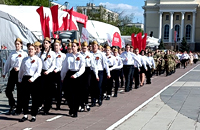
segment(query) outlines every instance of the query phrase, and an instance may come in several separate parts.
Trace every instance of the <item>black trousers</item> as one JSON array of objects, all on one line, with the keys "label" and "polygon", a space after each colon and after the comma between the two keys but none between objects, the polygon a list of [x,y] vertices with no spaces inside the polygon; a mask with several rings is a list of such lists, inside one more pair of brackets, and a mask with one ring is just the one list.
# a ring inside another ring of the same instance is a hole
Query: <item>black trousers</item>
[{"label": "black trousers", "polygon": [[13,96],[13,92],[16,84],[17,90],[17,111],[20,112],[22,111],[22,105],[21,101],[22,101],[20,96],[21,96],[22,89],[18,82],[18,71],[15,71],[13,68],[10,72],[10,76],[9,76],[7,85],[5,93],[7,97],[9,102],[9,106],[11,107],[15,106],[15,100]]},{"label": "black trousers", "polygon": [[30,76],[23,76],[22,83],[21,83],[22,85],[23,93],[22,95],[23,103],[22,107],[23,105],[23,111],[24,115],[28,114],[28,108],[29,104],[30,96],[32,97],[32,101],[31,114],[32,116],[36,116],[38,112],[39,102],[38,103],[39,99],[39,95],[38,95],[40,90],[36,83],[37,82],[32,82],[31,84],[28,80],[32,77]]},{"label": "black trousers", "polygon": [[113,70],[113,78],[115,81],[115,89],[114,93],[117,94],[119,86],[119,82],[120,70]]},{"label": "black trousers", "polygon": [[[70,109],[70,111],[74,114],[76,114],[78,111],[79,106],[80,102],[80,94],[81,90],[80,92],[82,86],[81,85],[81,78],[79,77],[72,79],[74,78],[69,78],[73,75],[78,71],[71,71],[69,70],[66,75],[64,79],[64,85],[68,85],[64,87],[66,87],[66,93],[68,105]],[[67,84],[66,82],[67,80]]]},{"label": "black trousers", "polygon": [[84,104],[88,104],[88,99],[90,91],[89,88],[90,88],[91,76],[91,71],[90,67],[86,67],[85,69],[85,73],[84,71],[83,75],[81,75],[81,81],[82,79],[81,84],[82,84],[81,91],[80,105],[83,107],[84,107]]},{"label": "black trousers", "polygon": [[119,73],[121,81],[121,88],[124,84],[124,80],[123,78],[124,72],[123,74],[123,69],[122,67],[119,71]]},{"label": "black trousers", "polygon": [[54,84],[53,82],[54,87],[53,90],[55,90],[56,93],[55,94],[56,102],[57,100],[56,106],[59,107],[60,107],[61,103],[62,95],[62,87],[61,80],[60,71],[56,73],[54,72],[52,72],[52,76],[54,80]]},{"label": "black trousers", "polygon": [[147,84],[151,83],[151,69],[149,65],[147,65],[147,69],[148,69],[145,74],[146,76],[146,82]]},{"label": "black trousers", "polygon": [[98,71],[99,81],[96,80],[96,77],[93,71],[91,74],[91,87],[90,85],[91,91],[91,98],[93,103],[97,102],[96,101],[96,99],[102,100],[103,96],[102,89],[103,75],[103,71]]},{"label": "black trousers", "polygon": [[106,89],[107,95],[111,95],[113,86],[114,72],[113,70],[111,71],[110,72],[111,77],[110,77],[108,80],[106,75],[105,77],[107,80]]},{"label": "black trousers", "polygon": [[139,76],[140,78],[140,73],[138,69],[139,68],[135,68],[134,74],[135,80],[135,88],[138,88],[139,86],[140,81]]},{"label": "black trousers", "polygon": [[41,78],[42,82],[42,86],[44,97],[44,111],[45,113],[49,112],[50,109],[52,104],[52,97],[54,93],[53,92],[53,86],[54,88],[53,84],[53,80],[54,81],[51,73],[47,74],[49,75],[44,75],[44,72],[47,70],[42,70]]},{"label": "black trousers", "polygon": [[133,69],[133,65],[124,65],[123,68],[123,70],[125,78],[125,91],[129,91],[130,89],[131,86],[132,88],[133,76],[132,75],[134,71]]}]

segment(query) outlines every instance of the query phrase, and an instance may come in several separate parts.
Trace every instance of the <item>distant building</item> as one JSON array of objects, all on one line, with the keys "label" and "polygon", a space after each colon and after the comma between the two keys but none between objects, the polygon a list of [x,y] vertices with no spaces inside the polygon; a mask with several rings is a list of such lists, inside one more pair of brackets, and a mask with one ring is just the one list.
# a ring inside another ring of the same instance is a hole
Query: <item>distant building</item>
[{"label": "distant building", "polygon": [[144,24],[142,23],[136,22],[138,23],[129,23],[125,26],[130,27],[134,26],[143,30],[144,30]]},{"label": "distant building", "polygon": [[[176,40],[178,45],[181,41],[184,36],[185,37],[190,46],[191,51],[192,50],[196,50],[200,51],[200,37],[198,36],[200,33],[200,24],[198,24],[198,22],[200,18],[200,0],[146,0],[144,7],[143,5],[144,13],[144,32],[148,32],[146,33],[151,34],[156,38],[163,39],[165,45],[173,45],[173,44]],[[177,33],[174,32],[176,31]]]},{"label": "distant building", "polygon": [[118,13],[112,11],[107,9],[101,5],[99,6],[95,6],[95,4],[93,3],[87,3],[87,5],[85,6],[77,6],[77,12],[87,15],[90,18],[88,19],[105,20],[109,22],[113,22],[117,20],[119,15]]}]

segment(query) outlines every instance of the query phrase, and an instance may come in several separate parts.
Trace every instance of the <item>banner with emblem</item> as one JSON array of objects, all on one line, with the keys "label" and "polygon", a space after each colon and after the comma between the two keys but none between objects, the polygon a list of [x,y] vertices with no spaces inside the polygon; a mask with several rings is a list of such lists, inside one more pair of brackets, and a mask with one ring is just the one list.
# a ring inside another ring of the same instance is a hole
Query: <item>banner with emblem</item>
[{"label": "banner with emblem", "polygon": [[118,47],[122,48],[121,36],[120,35],[118,32],[115,32],[113,35],[112,46],[120,46]]},{"label": "banner with emblem", "polygon": [[82,27],[81,41],[82,42],[86,41],[89,45],[89,34],[86,28]]}]

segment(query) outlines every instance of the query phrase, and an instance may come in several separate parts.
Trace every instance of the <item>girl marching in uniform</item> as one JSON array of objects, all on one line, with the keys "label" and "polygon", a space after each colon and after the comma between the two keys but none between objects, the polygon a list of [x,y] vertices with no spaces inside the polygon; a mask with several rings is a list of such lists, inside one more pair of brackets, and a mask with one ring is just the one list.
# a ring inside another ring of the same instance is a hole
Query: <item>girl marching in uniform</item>
[{"label": "girl marching in uniform", "polygon": [[110,71],[108,65],[106,61],[106,56],[99,50],[98,49],[98,43],[95,41],[93,41],[92,46],[93,50],[93,54],[95,61],[94,60],[96,68],[98,72],[99,73],[94,74],[93,72],[91,77],[92,85],[90,85],[94,87],[92,87],[91,98],[92,102],[91,107],[95,106],[96,104],[96,99],[98,99],[98,103],[100,107],[102,104],[103,95],[102,90],[103,73],[103,71],[105,68],[107,75],[108,80],[110,77]]},{"label": "girl marching in uniform", "polygon": [[21,85],[23,93],[22,96],[23,100],[22,104],[23,108],[23,114],[24,114],[23,118],[19,120],[19,122],[23,122],[29,119],[28,118],[27,113],[28,115],[28,109],[30,94],[32,98],[32,105],[31,110],[32,120],[31,118],[30,122],[35,122],[36,118],[36,115],[38,111],[38,94],[39,94],[38,92],[40,88],[38,88],[38,86],[35,81],[41,74],[42,68],[42,63],[41,59],[37,56],[35,55],[36,51],[35,46],[33,45],[31,45],[28,47],[29,57],[24,58],[23,60],[19,71],[18,80]]},{"label": "girl marching in uniform", "polygon": [[43,90],[44,98],[44,115],[47,115],[51,107],[52,103],[53,87],[53,81],[52,77],[50,73],[55,69],[55,66],[56,62],[55,64],[56,57],[55,53],[52,51],[51,50],[50,45],[51,47],[51,42],[49,38],[47,36],[44,40],[43,47],[41,51],[40,55],[39,55],[42,61],[43,66],[42,69],[41,77]]},{"label": "girl marching in uniform", "polygon": [[118,50],[116,49],[114,49],[113,54],[114,52],[114,57],[115,57],[117,62],[117,66],[113,71],[113,76],[114,74],[113,78],[115,81],[115,87],[114,96],[112,97],[117,97],[117,94],[119,86],[119,81],[120,71],[123,66],[122,60],[121,59],[118,55]]},{"label": "girl marching in uniform", "polygon": [[[138,89],[139,88],[140,80],[140,70],[141,66],[139,64],[135,63],[134,64],[135,70],[134,74],[135,82],[135,89]],[[141,65],[142,59],[140,53],[139,55],[139,50],[137,47],[135,50],[136,57],[139,59]]]},{"label": "girl marching in uniform", "polygon": [[56,40],[54,44],[54,49],[56,56],[56,65],[54,71],[53,70],[52,75],[54,80],[54,84],[56,89],[56,101],[57,101],[56,105],[56,109],[59,110],[60,108],[62,96],[62,86],[61,81],[60,72],[62,68],[62,64],[66,57],[66,54],[65,54],[60,51],[61,45],[60,41],[58,40]]},{"label": "girl marching in uniform", "polygon": [[111,76],[108,80],[107,78],[107,81],[105,81],[106,83],[105,84],[107,85],[103,86],[107,93],[106,100],[110,100],[111,93],[112,93],[113,84],[114,72],[113,70],[116,69],[117,65],[117,61],[115,57],[112,55],[111,54],[111,50],[110,46],[106,46],[106,54],[107,64],[108,64]]},{"label": "girl marching in uniform", "polygon": [[18,83],[18,75],[19,69],[21,65],[23,58],[28,56],[26,52],[22,50],[22,45],[23,47],[22,40],[19,38],[18,37],[15,41],[15,43],[16,51],[12,52],[9,56],[6,62],[4,67],[3,78],[5,78],[5,76],[10,70],[10,76],[9,76],[7,85],[6,90],[5,92],[9,102],[10,109],[8,114],[11,114],[16,106],[15,104],[15,100],[12,93],[14,90],[15,84],[17,88],[17,107],[16,114],[20,114],[22,110],[21,101],[20,94],[21,96],[21,88]]},{"label": "girl marching in uniform", "polygon": [[80,111],[84,111],[84,107],[86,107],[87,111],[90,111],[90,108],[88,104],[88,98],[90,91],[91,74],[94,67],[94,58],[92,54],[88,51],[88,44],[87,42],[83,42],[82,45],[82,50],[81,54],[82,54],[85,60],[85,71],[81,77],[82,77],[83,87],[82,86],[81,98],[82,96],[80,104],[81,106]]},{"label": "girl marching in uniform", "polygon": [[[61,72],[61,81],[68,86],[64,86],[67,87],[67,91],[66,92],[68,105],[70,109],[69,111],[69,115],[73,117],[77,117],[78,116],[77,114],[80,102],[80,88],[81,86],[80,81],[80,76],[84,73],[85,69],[85,60],[81,53],[77,52],[79,44],[75,39],[72,45],[72,50],[73,52],[68,54],[66,58],[63,63],[63,66]],[[64,82],[68,81],[67,82],[67,83]]]}]

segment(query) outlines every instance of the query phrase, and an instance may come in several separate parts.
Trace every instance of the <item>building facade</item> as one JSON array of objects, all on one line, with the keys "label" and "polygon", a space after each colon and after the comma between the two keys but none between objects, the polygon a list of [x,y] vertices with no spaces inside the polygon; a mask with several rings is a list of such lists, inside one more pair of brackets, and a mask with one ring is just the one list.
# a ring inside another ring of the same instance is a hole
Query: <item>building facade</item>
[{"label": "building facade", "polygon": [[144,30],[144,24],[142,23],[136,22],[138,23],[129,23],[125,26],[130,27],[134,26],[143,30]]},{"label": "building facade", "polygon": [[107,9],[101,5],[97,6],[96,7],[94,3],[87,3],[87,5],[85,6],[77,6],[77,12],[87,15],[90,19],[100,19],[105,20],[111,22],[115,22],[118,18],[119,14],[110,10]]},{"label": "building facade", "polygon": [[200,22],[200,0],[146,0],[144,7],[143,5],[144,13],[144,32],[151,34],[155,37],[163,40],[167,48],[174,48],[172,47],[176,42],[179,46],[180,48],[180,43],[183,37],[185,37],[192,51],[195,50],[200,51],[200,37],[198,36],[200,33],[200,24],[197,23]]}]

